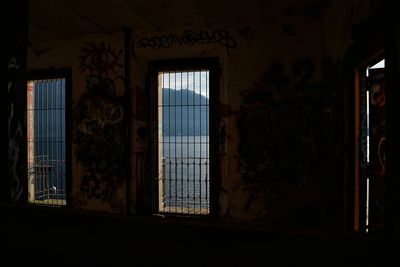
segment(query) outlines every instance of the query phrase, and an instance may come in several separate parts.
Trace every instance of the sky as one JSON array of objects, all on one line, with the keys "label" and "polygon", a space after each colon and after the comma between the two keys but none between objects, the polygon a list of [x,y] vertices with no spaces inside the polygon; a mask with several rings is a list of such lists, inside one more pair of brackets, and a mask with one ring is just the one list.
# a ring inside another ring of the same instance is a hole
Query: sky
[{"label": "sky", "polygon": [[196,71],[174,72],[162,72],[162,74],[159,81],[163,88],[168,88],[177,90],[186,89],[191,90],[208,98],[210,93],[208,92],[209,88],[208,81],[209,83],[209,71],[205,70],[203,71]]},{"label": "sky", "polygon": [[370,69],[380,68],[384,68],[385,66],[385,59],[382,60],[376,64],[370,67]]}]

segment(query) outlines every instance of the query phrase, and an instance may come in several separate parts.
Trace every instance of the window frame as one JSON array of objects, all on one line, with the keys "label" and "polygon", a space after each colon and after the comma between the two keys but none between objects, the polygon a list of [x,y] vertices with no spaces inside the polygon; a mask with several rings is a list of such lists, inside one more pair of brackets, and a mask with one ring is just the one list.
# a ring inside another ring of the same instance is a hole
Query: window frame
[{"label": "window frame", "polygon": [[[60,79],[65,79],[65,153],[66,153],[65,157],[66,161],[65,165],[66,185],[66,205],[58,205],[46,204],[44,205],[32,202],[29,202],[28,195],[28,184],[26,184],[26,200],[25,200],[28,205],[37,206],[55,207],[64,208],[68,208],[72,206],[72,200],[71,196],[72,188],[72,110],[71,106],[72,100],[72,70],[69,68],[51,68],[47,69],[36,69],[27,71],[26,78],[26,86],[28,81],[33,80]],[[26,147],[28,144],[28,140],[26,135],[25,140]],[[27,103],[25,106],[25,111],[27,114]],[[25,122],[25,126],[27,129],[27,119]],[[25,183],[29,182],[28,176]],[[28,163],[26,161],[26,166]]]},{"label": "window frame", "polygon": [[149,143],[150,154],[151,176],[152,214],[159,214],[159,208],[158,183],[154,177],[158,177],[158,136],[157,132],[158,114],[158,73],[164,71],[180,71],[202,69],[207,69],[209,73],[209,149],[210,173],[210,182],[209,186],[210,190],[209,214],[205,215],[201,215],[184,213],[162,213],[164,216],[179,217],[185,216],[190,217],[217,217],[219,212],[220,176],[220,150],[219,139],[220,116],[219,105],[220,101],[219,94],[219,60],[216,56],[211,58],[198,58],[159,60],[149,62],[149,68],[150,88],[149,92],[150,102],[150,145]]}]

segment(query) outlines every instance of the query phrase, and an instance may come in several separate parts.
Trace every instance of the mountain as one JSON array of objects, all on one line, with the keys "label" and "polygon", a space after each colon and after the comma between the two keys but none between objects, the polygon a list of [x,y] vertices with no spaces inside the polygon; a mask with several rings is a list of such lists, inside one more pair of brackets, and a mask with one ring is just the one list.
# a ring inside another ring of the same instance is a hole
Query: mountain
[{"label": "mountain", "polygon": [[209,135],[209,101],[206,97],[191,90],[184,89],[182,90],[176,90],[167,88],[163,88],[163,101],[162,99],[163,106],[161,115],[163,119],[163,136],[192,136]]}]

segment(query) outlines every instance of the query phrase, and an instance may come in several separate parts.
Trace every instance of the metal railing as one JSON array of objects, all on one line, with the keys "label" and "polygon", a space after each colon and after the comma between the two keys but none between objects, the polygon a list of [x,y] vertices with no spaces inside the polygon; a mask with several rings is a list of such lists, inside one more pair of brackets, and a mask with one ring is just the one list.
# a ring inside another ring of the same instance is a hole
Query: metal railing
[{"label": "metal railing", "polygon": [[207,214],[209,211],[209,202],[210,198],[209,191],[209,159],[200,157],[162,157],[161,170],[159,180],[161,183],[161,211],[177,213],[198,214]]},{"label": "metal railing", "polygon": [[58,160],[50,159],[47,155],[35,156],[35,160],[28,165],[28,172],[30,191],[30,202],[35,203],[60,205],[65,204],[66,199],[65,180],[65,160],[61,159],[56,159]]},{"label": "metal railing", "polygon": [[159,212],[186,214],[208,214],[210,201],[209,138],[209,71],[205,69],[192,69],[194,70],[170,71],[163,71],[158,73],[157,112],[158,156],[159,160],[158,165],[159,174],[158,181]]}]

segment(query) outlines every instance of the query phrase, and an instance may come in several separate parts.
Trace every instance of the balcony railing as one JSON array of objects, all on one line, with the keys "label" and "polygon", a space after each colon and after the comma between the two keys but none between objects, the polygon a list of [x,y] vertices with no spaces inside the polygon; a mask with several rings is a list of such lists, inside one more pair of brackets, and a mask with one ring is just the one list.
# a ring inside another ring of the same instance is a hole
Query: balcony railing
[{"label": "balcony railing", "polygon": [[34,160],[28,164],[28,174],[30,190],[29,191],[29,201],[33,203],[55,205],[65,205],[66,200],[65,179],[65,160],[61,159],[54,160],[49,158],[46,154],[41,156],[35,156]]},{"label": "balcony railing", "polygon": [[160,198],[161,204],[160,211],[165,212],[193,214],[207,214],[209,210],[209,159],[200,157],[163,157],[161,160],[161,170],[159,179],[161,191],[160,194]]}]

